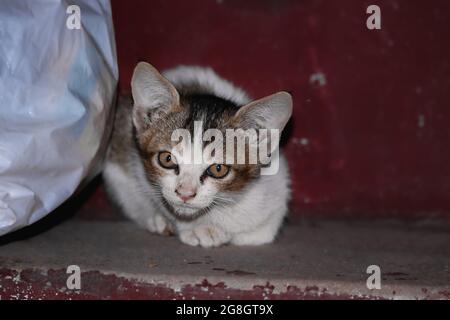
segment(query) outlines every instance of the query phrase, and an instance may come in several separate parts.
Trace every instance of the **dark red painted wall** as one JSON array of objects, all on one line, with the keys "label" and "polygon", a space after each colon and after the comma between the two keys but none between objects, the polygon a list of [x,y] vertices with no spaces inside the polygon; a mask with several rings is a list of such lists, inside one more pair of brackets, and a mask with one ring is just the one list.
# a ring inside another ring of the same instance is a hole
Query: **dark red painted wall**
[{"label": "dark red painted wall", "polygon": [[[295,103],[294,117],[286,151],[292,171],[294,194],[293,206],[295,214],[358,215],[395,215],[406,216],[450,214],[450,103],[448,97],[450,90],[450,0],[418,1],[406,0],[390,1],[328,0],[269,1],[209,0],[193,1],[175,0],[129,1],[112,0],[119,63],[121,91],[128,91],[131,74],[137,60],[147,60],[160,69],[182,64],[195,64],[211,66],[219,73],[246,89],[256,98],[281,90],[292,91]],[[369,31],[366,27],[366,7],[371,4],[380,5],[382,15],[382,30]],[[325,83],[312,81],[311,76],[319,72],[325,77]]]}]

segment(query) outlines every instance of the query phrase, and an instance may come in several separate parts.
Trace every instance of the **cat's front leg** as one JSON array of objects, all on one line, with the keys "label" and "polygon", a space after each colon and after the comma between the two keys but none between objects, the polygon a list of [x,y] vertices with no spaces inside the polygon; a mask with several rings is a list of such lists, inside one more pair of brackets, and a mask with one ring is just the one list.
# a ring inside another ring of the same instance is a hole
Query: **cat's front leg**
[{"label": "cat's front leg", "polygon": [[163,215],[156,213],[154,214],[153,214],[147,219],[146,224],[147,228],[150,232],[157,233],[162,235],[166,235],[166,236],[175,234],[174,233],[173,228],[171,224]]},{"label": "cat's front leg", "polygon": [[231,239],[231,235],[226,232],[220,228],[216,226],[212,225],[199,225],[192,228],[188,229],[179,230],[179,237],[182,242],[189,245],[194,246],[201,246],[207,248],[211,247],[215,247],[229,243]]}]

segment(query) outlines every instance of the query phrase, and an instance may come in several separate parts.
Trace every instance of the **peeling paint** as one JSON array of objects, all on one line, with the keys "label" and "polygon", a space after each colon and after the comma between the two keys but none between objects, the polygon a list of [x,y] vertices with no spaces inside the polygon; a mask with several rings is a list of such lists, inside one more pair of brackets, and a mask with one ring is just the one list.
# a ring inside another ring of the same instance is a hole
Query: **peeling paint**
[{"label": "peeling paint", "polygon": [[418,117],[418,127],[420,128],[424,128],[425,126],[425,120],[426,120],[424,115],[422,114],[421,113]]},{"label": "peeling paint", "polygon": [[321,72],[318,72],[310,75],[309,83],[313,85],[324,86],[327,84],[327,80],[325,74]]},{"label": "peeling paint", "polygon": [[[29,269],[20,271],[7,269],[0,269],[0,293],[3,299],[75,299],[171,299],[186,300],[209,299],[248,299],[252,300],[285,299],[389,299],[409,299],[413,298],[424,299],[450,299],[450,290],[432,290],[425,288],[420,288],[421,295],[415,293],[413,297],[398,294],[396,290],[390,290],[391,296],[376,295],[378,291],[372,291],[374,295],[354,291],[337,293],[329,290],[329,288],[316,285],[308,285],[301,287],[294,285],[287,285],[282,289],[277,289],[277,286],[268,281],[263,285],[254,285],[250,290],[237,289],[229,286],[223,281],[215,283],[205,279],[197,283],[186,283],[178,290],[174,289],[167,283],[152,284],[96,271],[83,272],[83,278],[88,279],[83,290],[73,291],[59,285],[65,280],[66,275],[65,270],[49,270],[49,280],[44,282],[38,277],[34,277],[40,270]],[[23,278],[24,273],[36,280],[29,282]]]}]

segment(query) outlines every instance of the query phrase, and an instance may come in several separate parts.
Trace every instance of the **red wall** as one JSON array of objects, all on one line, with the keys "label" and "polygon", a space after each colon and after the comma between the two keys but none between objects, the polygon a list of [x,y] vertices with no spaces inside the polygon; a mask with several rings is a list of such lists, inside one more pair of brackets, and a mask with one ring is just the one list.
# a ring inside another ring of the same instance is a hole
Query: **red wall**
[{"label": "red wall", "polygon": [[[450,215],[450,103],[448,97],[450,90],[450,0],[420,1],[405,0],[391,1],[327,0],[270,1],[266,0],[204,0],[198,1],[170,0],[132,1],[112,0],[119,63],[121,92],[129,91],[131,73],[138,60],[145,60],[162,69],[181,64],[195,64],[211,66],[220,74],[246,89],[253,97],[260,97],[282,89],[293,92],[295,106],[292,125],[286,149],[292,171],[294,195],[293,204],[294,214],[322,214],[330,216],[355,215],[394,215],[399,216]],[[366,28],[366,7],[374,3],[381,7],[382,29],[371,31]],[[311,74],[322,73],[327,81],[323,84],[311,80]]]}]

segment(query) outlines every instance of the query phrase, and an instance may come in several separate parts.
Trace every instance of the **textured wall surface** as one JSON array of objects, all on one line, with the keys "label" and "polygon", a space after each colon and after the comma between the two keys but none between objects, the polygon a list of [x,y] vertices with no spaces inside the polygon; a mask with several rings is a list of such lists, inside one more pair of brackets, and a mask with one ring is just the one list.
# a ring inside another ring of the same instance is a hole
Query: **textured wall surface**
[{"label": "textured wall surface", "polygon": [[[450,211],[450,104],[448,100],[450,89],[450,2],[445,0],[425,1],[362,1],[358,0],[330,1],[321,0],[275,1],[202,0],[198,1],[171,0],[131,1],[112,0],[120,70],[121,92],[128,91],[132,71],[137,61],[146,59],[160,69],[182,64],[195,64],[211,66],[220,74],[246,89],[255,98],[281,90],[289,90],[294,96],[294,115],[285,146],[293,176],[294,199],[292,204],[295,214],[355,215],[400,216],[449,215]],[[366,6],[375,3],[381,7],[382,30],[366,29]]]}]

